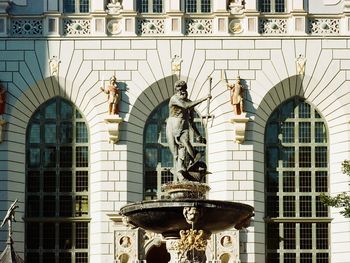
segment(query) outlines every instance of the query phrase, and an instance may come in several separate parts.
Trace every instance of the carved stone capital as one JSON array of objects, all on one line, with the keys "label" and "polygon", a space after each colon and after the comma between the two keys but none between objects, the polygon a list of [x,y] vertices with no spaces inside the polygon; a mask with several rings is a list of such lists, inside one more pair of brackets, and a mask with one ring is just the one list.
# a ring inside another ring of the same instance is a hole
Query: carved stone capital
[{"label": "carved stone capital", "polygon": [[119,124],[124,120],[118,115],[108,115],[104,120],[107,125],[107,128],[109,136],[109,142],[112,143],[117,143],[119,140]]},{"label": "carved stone capital", "polygon": [[250,119],[246,117],[246,113],[241,113],[243,114],[237,115],[232,119],[229,121],[234,125],[235,141],[235,142],[239,143],[243,143],[245,139],[246,124],[249,120]]}]

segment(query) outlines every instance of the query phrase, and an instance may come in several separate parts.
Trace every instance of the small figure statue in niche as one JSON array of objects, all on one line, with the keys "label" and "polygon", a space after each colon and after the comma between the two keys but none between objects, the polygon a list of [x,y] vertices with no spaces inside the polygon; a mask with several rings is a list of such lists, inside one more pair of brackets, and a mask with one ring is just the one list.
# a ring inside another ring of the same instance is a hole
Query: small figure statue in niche
[{"label": "small figure statue in niche", "polygon": [[297,59],[296,58],[297,69],[297,73],[300,75],[305,75],[305,70],[306,58],[301,55],[300,53]]},{"label": "small figure statue in niche", "polygon": [[[187,85],[185,81],[179,80],[175,82],[175,94],[170,98],[169,105],[169,117],[167,121],[166,132],[169,148],[174,158],[175,165],[172,173],[176,175],[179,181],[187,180],[200,182],[206,171],[206,165],[202,162],[198,162],[202,156],[199,152],[195,151],[190,141],[190,133],[189,129],[192,129],[196,137],[196,140],[201,143],[206,143],[206,140],[200,134],[193,121],[194,107],[206,100],[211,98],[211,95],[201,99],[194,101],[188,99]],[[197,171],[191,174],[191,169],[195,170]]]},{"label": "small figure statue in niche", "polygon": [[51,76],[57,76],[59,71],[59,64],[62,62],[56,57],[58,56],[54,56],[49,60],[49,64],[50,72]]},{"label": "small figure statue in niche", "polygon": [[175,56],[172,59],[172,73],[178,76],[178,77],[180,76],[181,68],[181,64],[183,61],[184,60],[177,55],[173,55]]},{"label": "small figure statue in niche", "polygon": [[228,89],[230,89],[231,93],[231,103],[233,107],[234,114],[236,115],[240,115],[244,112],[243,101],[244,100],[243,95],[243,87],[241,84],[240,80],[240,76],[237,76],[236,83],[234,84],[227,84]]},{"label": "small figure statue in niche", "polygon": [[104,86],[100,87],[101,91],[102,91],[107,94],[108,94],[108,100],[109,106],[108,111],[109,115],[118,115],[119,113],[119,109],[118,105],[120,100],[120,92],[117,83],[115,75],[110,78],[110,83],[106,90],[106,88]]}]

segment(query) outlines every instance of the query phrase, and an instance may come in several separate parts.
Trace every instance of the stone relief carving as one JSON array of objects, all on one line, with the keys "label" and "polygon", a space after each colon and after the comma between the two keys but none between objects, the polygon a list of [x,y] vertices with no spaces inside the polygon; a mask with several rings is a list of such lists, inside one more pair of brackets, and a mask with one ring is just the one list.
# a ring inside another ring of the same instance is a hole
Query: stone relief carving
[{"label": "stone relief carving", "polygon": [[108,10],[109,13],[112,14],[116,14],[120,13],[121,8],[122,10],[122,5],[121,0],[110,0],[107,6]]},{"label": "stone relief carving", "polygon": [[51,76],[57,76],[59,71],[59,64],[62,62],[56,57],[58,56],[54,56],[49,60],[49,64],[50,72]]},{"label": "stone relief carving", "polygon": [[137,22],[137,32],[139,35],[156,34],[164,34],[165,32],[164,19],[138,19]]},{"label": "stone relief carving", "polygon": [[243,13],[244,7],[244,1],[242,0],[230,0],[229,4],[229,8],[231,12],[231,14],[239,14]]},{"label": "stone relief carving", "polygon": [[178,76],[178,77],[180,76],[181,68],[181,64],[183,61],[184,60],[177,55],[174,55],[172,59],[172,74],[174,74]]},{"label": "stone relief carving", "polygon": [[259,22],[259,33],[262,34],[287,34],[287,19],[260,19]]},{"label": "stone relief carving", "polygon": [[230,32],[234,34],[238,34],[243,32],[243,27],[241,21],[238,19],[234,19],[236,20],[231,20],[229,24],[229,28]]},{"label": "stone relief carving", "polygon": [[296,60],[297,72],[297,74],[301,75],[305,75],[305,70],[306,58],[300,54],[299,55]]},{"label": "stone relief carving", "polygon": [[65,19],[63,20],[64,30],[64,34],[67,35],[90,35],[91,31],[91,21],[86,19]]},{"label": "stone relief carving", "polygon": [[320,19],[314,18],[316,19],[309,19],[309,33],[312,34],[339,34],[340,32],[340,19]]},{"label": "stone relief carving", "polygon": [[186,34],[190,35],[194,34],[198,35],[199,34],[212,34],[213,32],[213,23],[212,19],[187,19],[185,20],[186,28]]},{"label": "stone relief carving", "polygon": [[122,29],[121,21],[119,20],[110,20],[107,25],[107,29],[110,34],[112,35],[116,35],[121,33]]},{"label": "stone relief carving", "polygon": [[11,34],[14,35],[42,35],[43,33],[43,23],[42,19],[12,19],[11,22]]}]

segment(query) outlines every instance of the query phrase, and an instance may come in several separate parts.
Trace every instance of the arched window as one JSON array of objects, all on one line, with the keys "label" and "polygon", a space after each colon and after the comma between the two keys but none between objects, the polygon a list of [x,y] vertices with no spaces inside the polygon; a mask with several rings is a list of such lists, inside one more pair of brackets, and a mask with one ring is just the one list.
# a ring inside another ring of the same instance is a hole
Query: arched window
[{"label": "arched window", "polygon": [[[170,171],[173,166],[173,157],[168,147],[166,135],[166,121],[169,115],[169,106],[168,108],[169,99],[159,105],[150,115],[147,120],[144,131],[144,199],[149,200],[157,198],[161,191],[161,185],[173,181],[174,179],[173,175]],[[190,139],[195,149],[202,154],[202,159],[204,162],[205,156],[206,145],[194,141],[193,131],[190,131]],[[194,121],[201,135],[205,138],[205,130],[200,117],[196,114]]]},{"label": "arched window", "polygon": [[26,216],[25,220],[26,226],[26,235],[25,250],[27,263],[88,263],[89,203],[89,160],[88,131],[84,119],[77,109],[69,102],[61,98],[57,97],[43,104],[34,114],[30,120],[26,137]]},{"label": "arched window", "polygon": [[329,263],[329,217],[328,208],[320,202],[320,193],[328,191],[328,146],[326,125],[321,116],[315,108],[300,98],[296,97],[279,106],[269,118],[265,131],[265,155],[266,225],[266,240],[267,262],[272,263],[293,262],[297,263],[316,262]]},{"label": "arched window", "polygon": [[63,7],[64,13],[89,13],[90,9],[90,0],[64,0],[63,3]]}]

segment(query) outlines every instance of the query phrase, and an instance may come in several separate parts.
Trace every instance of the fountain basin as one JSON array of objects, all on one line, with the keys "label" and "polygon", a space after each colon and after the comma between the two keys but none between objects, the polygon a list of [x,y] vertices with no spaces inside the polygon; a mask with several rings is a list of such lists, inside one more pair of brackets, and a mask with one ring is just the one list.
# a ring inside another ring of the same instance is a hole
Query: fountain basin
[{"label": "fountain basin", "polygon": [[193,226],[194,229],[203,230],[209,235],[213,233],[220,232],[226,229],[234,227],[238,229],[249,225],[249,219],[253,216],[254,208],[245,204],[226,201],[195,199],[173,199],[169,200],[156,200],[139,202],[127,205],[121,208],[120,213],[128,219],[128,223],[149,231],[162,234],[166,238],[178,238],[180,230],[192,229],[192,225],[187,222],[183,214],[184,207],[195,207],[200,211],[200,215]]}]

